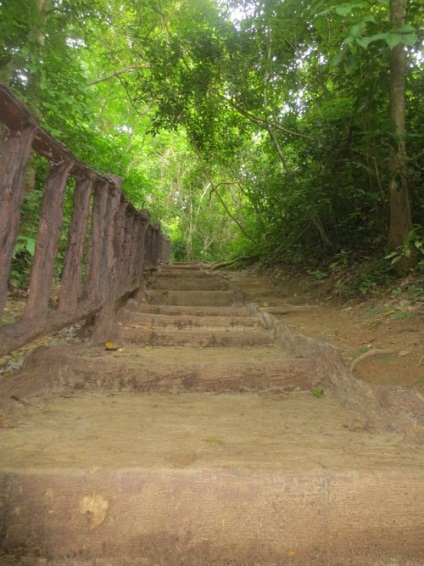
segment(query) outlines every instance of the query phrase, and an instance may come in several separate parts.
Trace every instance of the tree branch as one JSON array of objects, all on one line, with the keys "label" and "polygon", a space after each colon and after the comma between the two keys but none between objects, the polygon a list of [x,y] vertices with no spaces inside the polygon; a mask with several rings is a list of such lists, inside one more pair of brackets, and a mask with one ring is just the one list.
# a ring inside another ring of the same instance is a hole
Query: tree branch
[{"label": "tree branch", "polygon": [[120,70],[114,71],[103,76],[99,78],[88,81],[88,86],[92,86],[99,83],[103,82],[115,77],[118,77],[123,74],[128,73],[135,70],[148,68],[148,65],[135,65],[131,66],[128,66]]},{"label": "tree branch", "polygon": [[209,91],[216,96],[222,99],[241,115],[253,122],[268,130],[268,127],[271,126],[276,130],[296,136],[311,140],[315,139],[311,136],[294,131],[279,125],[280,124],[268,122],[264,119],[254,115],[249,112],[232,99],[229,98],[221,94],[217,91],[211,87],[207,87]]},{"label": "tree branch", "polygon": [[245,229],[229,210],[225,202],[219,193],[217,187],[223,184],[232,184],[229,182],[223,182],[218,185],[215,185],[212,179],[208,169],[204,162],[204,161],[197,146],[193,144],[196,153],[200,161],[203,171],[211,186],[211,190],[216,196],[222,205],[227,214],[236,224],[244,235],[253,243],[258,243],[255,239],[247,233]]},{"label": "tree branch", "polygon": [[266,128],[270,136],[272,142],[278,153],[279,157],[284,169],[287,173],[291,173],[288,170],[285,157],[282,149],[274,132],[272,124],[270,122],[268,114],[268,85],[270,72],[271,62],[271,35],[270,35],[268,44],[267,55],[267,68],[265,69],[264,80],[264,91],[263,95],[264,99],[264,111],[266,124]]}]

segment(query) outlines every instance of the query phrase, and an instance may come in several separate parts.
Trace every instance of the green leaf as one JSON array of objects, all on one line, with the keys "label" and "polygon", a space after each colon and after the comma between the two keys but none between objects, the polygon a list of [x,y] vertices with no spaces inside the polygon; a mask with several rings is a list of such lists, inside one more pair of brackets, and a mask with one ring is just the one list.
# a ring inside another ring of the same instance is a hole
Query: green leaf
[{"label": "green leaf", "polygon": [[394,251],[385,256],[385,259],[391,259],[395,257],[398,257],[399,256],[399,252],[398,251]]},{"label": "green leaf", "polygon": [[346,68],[346,73],[349,74],[353,73],[358,67],[359,59],[357,55],[355,54],[351,54],[351,55],[348,60],[347,59],[345,70]]},{"label": "green leaf", "polygon": [[415,34],[417,30],[416,29],[415,27],[409,24],[405,24],[396,29],[396,33],[409,34]]},{"label": "green leaf", "polygon": [[14,250],[13,254],[13,258],[16,258],[16,254],[20,252],[25,251],[29,253],[31,257],[34,256],[36,240],[34,238],[26,236],[22,234],[18,236]]},{"label": "green leaf", "polygon": [[339,15],[345,17],[351,13],[352,11],[352,5],[348,4],[343,4],[345,5],[338,6],[335,8],[335,12]]},{"label": "green leaf", "polygon": [[26,249],[32,257],[33,255],[34,257],[35,250],[36,240],[33,238],[27,237],[26,240]]},{"label": "green leaf", "polygon": [[345,52],[343,51],[341,51],[339,52],[331,58],[330,63],[331,66],[336,66],[341,63],[345,56]]},{"label": "green leaf", "polygon": [[401,38],[400,42],[404,45],[411,47],[415,45],[417,41],[417,35],[414,33],[410,34],[401,36]]},{"label": "green leaf", "polygon": [[367,43],[367,46],[371,43],[375,41],[385,40],[385,34],[381,33],[361,38],[363,41]]},{"label": "green leaf", "polygon": [[349,35],[353,37],[354,38],[360,37],[364,31],[366,27],[365,21],[361,21],[351,27]]},{"label": "green leaf", "polygon": [[393,32],[387,32],[383,34],[382,35],[381,33],[382,37],[389,47],[392,49],[397,46],[401,42],[402,38],[401,35],[392,33]]},{"label": "green leaf", "polygon": [[367,48],[372,41],[373,41],[372,38],[368,37],[360,37],[356,38],[356,43],[362,47],[365,48]]}]

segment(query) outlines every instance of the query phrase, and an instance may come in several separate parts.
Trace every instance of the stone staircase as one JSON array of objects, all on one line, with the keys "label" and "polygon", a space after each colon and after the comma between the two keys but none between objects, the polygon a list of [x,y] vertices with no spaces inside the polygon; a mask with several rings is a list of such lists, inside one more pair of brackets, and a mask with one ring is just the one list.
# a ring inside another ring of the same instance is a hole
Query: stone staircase
[{"label": "stone staircase", "polygon": [[0,381],[0,528],[0,564],[76,566],[172,565],[377,565],[424,564],[424,457],[422,449],[406,443],[397,432],[373,430],[360,411],[341,404],[329,389],[321,390],[329,372],[334,382],[343,368],[332,348],[295,335],[252,305],[244,305],[242,295],[222,277],[194,266],[178,265],[164,268],[151,287],[136,300],[132,298],[121,311],[113,348],[89,342],[37,350],[21,373]]}]

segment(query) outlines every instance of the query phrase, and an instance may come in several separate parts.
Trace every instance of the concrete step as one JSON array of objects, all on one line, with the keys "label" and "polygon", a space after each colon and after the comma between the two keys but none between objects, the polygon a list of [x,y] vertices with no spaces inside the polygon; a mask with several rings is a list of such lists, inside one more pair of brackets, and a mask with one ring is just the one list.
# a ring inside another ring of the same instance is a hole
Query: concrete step
[{"label": "concrete step", "polygon": [[423,529],[424,517],[424,456],[422,450],[412,450],[395,433],[370,433],[359,415],[328,398],[319,400],[306,393],[282,396],[188,394],[176,395],[143,395],[76,392],[73,396],[53,396],[47,403],[23,407],[19,426],[2,429],[0,543],[3,559],[11,564],[50,564],[55,566],[124,565],[254,565],[376,565],[424,563]]},{"label": "concrete step", "polygon": [[260,321],[258,317],[250,316],[199,316],[178,314],[173,316],[164,314],[154,314],[139,312],[135,312],[129,309],[125,309],[121,312],[120,319],[124,324],[134,324],[157,328],[162,328],[175,327],[181,329],[196,327],[214,327],[212,326],[237,328],[238,327],[261,327]]},{"label": "concrete step", "polygon": [[[206,348],[165,346],[156,347],[148,346],[143,347],[118,343],[119,349],[115,351],[106,351],[104,347],[70,346],[58,346],[48,352],[40,350],[32,356],[30,367],[13,381],[0,383],[0,394],[3,401],[14,398],[31,404],[33,395],[40,391],[47,392],[93,390],[149,392],[210,391],[218,392],[277,391],[309,390],[313,387],[320,385],[321,376],[316,370],[315,360],[308,358],[295,358],[274,347],[261,346],[243,348],[225,347]],[[12,403],[12,409],[19,409],[19,400]]]},{"label": "concrete step", "polygon": [[202,290],[180,291],[152,290],[147,291],[148,303],[155,304],[159,304],[185,306],[215,306],[219,307],[226,306],[235,306],[237,303],[242,305],[242,295],[231,291],[208,291]]},{"label": "concrete step", "polygon": [[190,327],[164,328],[156,327],[150,328],[143,325],[139,325],[132,323],[121,327],[120,332],[120,337],[123,342],[127,342],[141,344],[147,344],[157,346],[182,346],[217,347],[229,346],[233,347],[237,346],[242,347],[248,346],[252,347],[273,344],[273,336],[271,332],[259,328],[239,327]]},{"label": "concrete step", "polygon": [[211,273],[207,271],[199,269],[182,269],[166,268],[162,268],[158,273],[158,279],[163,278],[182,278],[201,279],[220,278],[221,276],[217,274]]},{"label": "concrete step", "polygon": [[182,291],[203,290],[207,291],[228,290],[229,286],[229,283],[221,278],[209,276],[201,277],[187,277],[163,276],[161,275],[155,280],[150,288],[152,290],[167,290],[171,291],[176,290]]},{"label": "concrete step", "polygon": [[164,270],[164,271],[168,269],[168,270],[175,271],[184,271],[186,270],[191,271],[198,271],[198,272],[202,270],[202,264],[198,263],[189,263],[173,262],[175,263],[165,265],[160,268]]},{"label": "concrete step", "polygon": [[135,312],[154,314],[160,314],[172,316],[184,316],[201,317],[205,316],[216,317],[224,316],[233,317],[250,317],[251,313],[249,308],[244,306],[236,307],[199,306],[181,305],[168,305],[141,303],[131,299],[128,303],[128,308]]}]

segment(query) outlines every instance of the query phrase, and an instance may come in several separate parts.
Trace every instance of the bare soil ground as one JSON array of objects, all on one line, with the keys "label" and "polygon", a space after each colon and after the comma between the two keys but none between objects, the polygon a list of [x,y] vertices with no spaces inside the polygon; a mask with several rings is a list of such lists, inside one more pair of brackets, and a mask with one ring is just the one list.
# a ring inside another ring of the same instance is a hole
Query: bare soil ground
[{"label": "bare soil ground", "polygon": [[327,340],[339,348],[345,360],[352,369],[353,374],[367,382],[376,385],[396,385],[424,390],[424,303],[409,300],[404,296],[392,297],[389,292],[384,298],[362,301],[342,301],[331,293],[331,285],[326,281],[318,281],[312,277],[286,276],[280,272],[247,270],[226,272],[226,277],[241,288],[249,301],[255,301],[263,307],[268,308],[276,317],[295,330],[308,336]]}]

